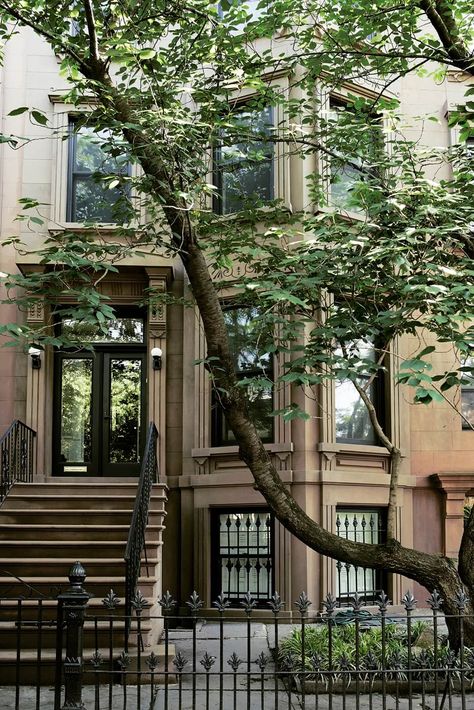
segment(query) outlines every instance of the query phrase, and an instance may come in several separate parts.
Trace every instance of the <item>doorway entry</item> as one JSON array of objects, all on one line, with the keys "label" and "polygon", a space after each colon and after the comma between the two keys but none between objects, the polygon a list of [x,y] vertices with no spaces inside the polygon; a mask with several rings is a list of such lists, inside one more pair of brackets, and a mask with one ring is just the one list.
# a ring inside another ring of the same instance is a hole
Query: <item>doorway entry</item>
[{"label": "doorway entry", "polygon": [[91,326],[80,321],[64,320],[60,323],[61,333],[70,340],[78,342],[78,346],[60,350],[55,353],[53,451],[54,473],[59,475],[124,476],[138,475],[145,437],[146,389],[146,359],[144,318],[138,313],[120,311],[116,318],[99,332],[91,332]]}]

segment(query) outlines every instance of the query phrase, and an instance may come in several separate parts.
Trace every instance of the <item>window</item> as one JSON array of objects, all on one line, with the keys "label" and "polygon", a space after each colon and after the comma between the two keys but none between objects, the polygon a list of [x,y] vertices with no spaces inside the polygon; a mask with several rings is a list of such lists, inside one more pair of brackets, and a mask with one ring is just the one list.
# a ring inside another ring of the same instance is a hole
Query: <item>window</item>
[{"label": "window", "polygon": [[[259,309],[252,307],[228,307],[223,311],[232,350],[236,375],[239,380],[254,378],[254,381],[246,386],[249,400],[250,414],[263,441],[267,442],[273,440],[273,424],[274,420],[271,414],[273,410],[273,357],[264,349],[268,342],[268,330],[259,317]],[[219,392],[215,392],[213,396],[213,445],[231,445],[235,443],[235,438],[218,403]]]},{"label": "window", "polygon": [[127,183],[120,183],[119,178],[129,174],[129,164],[125,156],[117,156],[115,152],[105,152],[103,145],[111,135],[107,130],[94,131],[93,128],[84,126],[78,129],[75,121],[70,121],[69,128],[67,218],[68,222],[86,222],[123,223],[126,219],[129,193]]},{"label": "window", "polygon": [[[329,201],[332,206],[356,212],[362,209],[355,199],[354,190],[357,184],[368,180],[367,170],[374,155],[377,145],[381,142],[380,120],[377,116],[366,114],[366,120],[357,124],[351,132],[354,140],[353,144],[347,143],[348,133],[338,135],[337,129],[331,133],[331,123],[329,127],[328,146],[338,157],[332,157],[330,161],[330,190]],[[355,118],[357,114],[353,108],[345,102],[334,97],[330,97],[330,119],[333,125],[338,123],[346,125]]]},{"label": "window", "polygon": [[214,210],[221,214],[230,214],[246,208],[252,208],[274,198],[273,158],[274,154],[273,144],[268,141],[273,125],[273,110],[270,106],[263,109],[254,109],[243,105],[232,114],[232,125],[222,130],[222,142],[214,151],[214,168],[217,193],[214,199]]},{"label": "window", "polygon": [[212,588],[213,601],[221,592],[227,597],[233,606],[238,606],[248,591],[256,601],[263,604],[270,599],[274,592],[273,530],[274,522],[273,515],[264,509],[220,509],[213,512],[211,524],[213,553]]},{"label": "window", "polygon": [[[366,407],[352,381],[348,379],[338,379],[335,386],[335,412],[336,442],[376,445],[378,441]],[[372,402],[375,406],[380,423],[384,424],[383,389],[383,379],[381,371],[372,381],[367,391]],[[369,362],[376,362],[376,351],[373,345],[361,341],[352,350],[351,355]],[[368,370],[366,374],[362,372],[357,379],[362,386],[366,385],[372,375]]]},{"label": "window", "polygon": [[[337,535],[351,541],[372,544],[377,544],[383,542],[385,538],[385,509],[364,509],[338,508],[336,514],[336,531]],[[340,605],[347,605],[356,593],[366,601],[373,601],[382,589],[387,592],[386,586],[387,580],[381,572],[372,569],[356,567],[350,564],[337,561],[336,566],[336,596]]]},{"label": "window", "polygon": [[461,386],[461,412],[463,416],[462,423],[462,429],[471,430],[474,425],[474,357],[467,357],[463,363],[463,367],[470,367],[471,371],[462,373],[464,382],[467,383]]}]

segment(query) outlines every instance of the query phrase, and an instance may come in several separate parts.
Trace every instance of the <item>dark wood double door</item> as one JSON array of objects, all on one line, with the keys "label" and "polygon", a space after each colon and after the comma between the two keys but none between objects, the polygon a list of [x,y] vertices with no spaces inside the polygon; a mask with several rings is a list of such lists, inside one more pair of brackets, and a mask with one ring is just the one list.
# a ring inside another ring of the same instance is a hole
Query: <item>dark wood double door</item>
[{"label": "dark wood double door", "polygon": [[55,352],[54,426],[53,437],[53,470],[56,475],[127,476],[139,475],[140,461],[144,445],[145,429],[146,355],[143,346],[96,345],[93,350],[83,350]]}]

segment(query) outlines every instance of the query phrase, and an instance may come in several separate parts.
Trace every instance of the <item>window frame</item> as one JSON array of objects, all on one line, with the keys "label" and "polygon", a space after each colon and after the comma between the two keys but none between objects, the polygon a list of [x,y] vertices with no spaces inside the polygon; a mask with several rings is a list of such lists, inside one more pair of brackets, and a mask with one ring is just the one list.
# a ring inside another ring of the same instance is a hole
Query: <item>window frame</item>
[{"label": "window frame", "polygon": [[[235,446],[237,443],[235,439],[226,439],[221,436],[224,430],[224,425],[225,415],[217,400],[217,394],[212,387],[211,402],[211,445],[214,447]],[[269,353],[269,371],[266,373],[273,383],[272,390],[272,409],[274,409],[275,381],[275,365],[273,353]],[[237,380],[260,375],[266,371],[255,368],[251,370],[243,370],[235,372]],[[274,443],[275,437],[275,417],[270,417],[271,421],[269,426],[270,432],[268,437],[262,437],[262,442],[266,444]],[[223,311],[228,311],[249,308],[253,306],[247,306],[238,302],[223,303]]]},{"label": "window frame", "polygon": [[[470,383],[465,385],[463,384],[460,385],[460,403],[462,418],[461,416],[462,430],[465,431],[473,431],[474,423],[474,416],[470,425],[465,419],[469,419],[464,410],[463,396],[466,394],[474,394],[474,376],[470,378],[468,374],[463,372],[462,374],[466,379],[470,379]],[[474,355],[465,358],[462,362],[462,367],[471,367],[471,365],[467,363],[470,361],[474,370]]]},{"label": "window frame", "polygon": [[[81,224],[84,222],[78,220],[75,213],[76,207],[75,186],[78,180],[86,181],[93,180],[93,175],[102,172],[97,170],[91,171],[81,171],[75,170],[77,146],[77,139],[80,133],[80,129],[75,131],[75,127],[80,118],[79,115],[69,114],[68,118],[67,137],[67,174],[66,197],[66,223]],[[126,170],[111,174],[131,176],[131,162],[127,161],[126,166]],[[118,222],[97,220],[98,224],[105,224],[115,226],[121,224]],[[126,185],[122,192],[130,197],[130,185]],[[108,188],[101,186],[104,191]],[[81,177],[77,178],[78,174]]]},{"label": "window frame", "polygon": [[[226,165],[219,156],[222,148],[221,141],[212,147],[212,173],[213,183],[216,188],[212,198],[212,211],[219,216],[228,216],[238,214],[243,211],[243,208],[233,211],[228,212],[224,210],[223,188],[223,175],[226,171],[221,167]],[[277,155],[276,145],[272,142],[268,142],[271,148],[271,156],[259,163],[268,162],[270,166],[268,187],[270,195],[269,201],[276,199],[276,188],[275,181],[276,177],[275,162]],[[252,96],[235,103],[232,107],[231,112],[237,114],[244,111],[255,97]],[[265,104],[260,113],[267,109],[271,111],[270,118],[270,125],[275,127],[275,123],[276,113],[275,106]],[[238,165],[237,169],[253,162],[248,159],[228,162],[229,165]],[[230,145],[239,145],[236,143]],[[264,204],[258,206],[261,208]],[[260,164],[255,162],[255,165]]]},{"label": "window frame", "polygon": [[[215,600],[219,594],[226,594],[226,590],[221,589],[221,578],[220,571],[222,566],[220,561],[222,557],[220,542],[220,516],[228,514],[240,515],[244,516],[248,514],[263,514],[269,517],[270,523],[268,527],[270,538],[270,542],[268,546],[269,552],[266,558],[271,560],[270,591],[268,598],[255,599],[257,608],[267,608],[267,603],[275,592],[275,571],[276,553],[275,526],[276,520],[274,515],[268,507],[262,506],[257,506],[235,505],[233,506],[221,506],[210,509],[211,522],[210,526],[211,536],[211,602]],[[241,602],[244,597],[229,597],[228,598],[231,608],[241,608]],[[243,595],[248,591],[246,590]]]}]

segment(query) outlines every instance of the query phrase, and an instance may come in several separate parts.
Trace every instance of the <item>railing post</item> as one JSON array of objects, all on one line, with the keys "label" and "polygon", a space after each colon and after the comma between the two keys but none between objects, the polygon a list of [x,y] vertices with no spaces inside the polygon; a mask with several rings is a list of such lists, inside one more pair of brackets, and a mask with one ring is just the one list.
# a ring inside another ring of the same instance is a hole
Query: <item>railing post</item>
[{"label": "railing post", "polygon": [[76,562],[69,571],[70,588],[64,593],[58,596],[58,601],[61,606],[66,634],[65,655],[62,662],[64,676],[65,696],[61,710],[86,710],[82,700],[83,662],[83,632],[85,612],[90,596],[85,590],[83,586],[86,576],[84,568],[80,562]]}]

